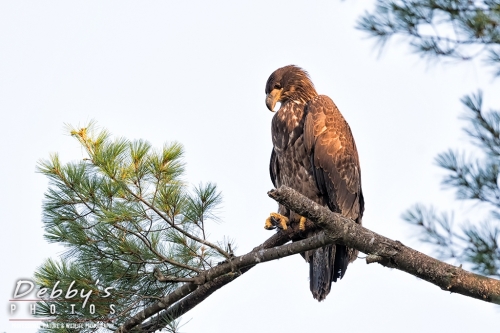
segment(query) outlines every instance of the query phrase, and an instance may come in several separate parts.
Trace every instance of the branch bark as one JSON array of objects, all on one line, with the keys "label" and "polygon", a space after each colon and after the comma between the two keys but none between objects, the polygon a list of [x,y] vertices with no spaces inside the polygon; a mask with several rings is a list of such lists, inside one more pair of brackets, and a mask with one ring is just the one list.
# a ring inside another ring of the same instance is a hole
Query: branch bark
[{"label": "branch bark", "polygon": [[202,273],[196,277],[194,283],[186,283],[173,292],[128,320],[115,332],[124,333],[139,325],[140,331],[151,332],[162,328],[200,303],[217,290],[259,263],[284,257],[334,243],[342,244],[368,254],[367,263],[376,262],[384,266],[401,270],[438,286],[442,289],[500,305],[500,281],[472,273],[440,261],[408,247],[397,241],[384,237],[361,226],[339,214],[331,212],[328,208],[319,205],[291,189],[283,186],[279,189],[272,190],[267,194],[276,201],[306,218],[323,231],[316,236],[282,246],[300,233],[294,225],[286,230],[281,230],[262,244],[243,256],[235,257],[230,260]]},{"label": "branch bark", "polygon": [[281,204],[312,221],[325,232],[328,238],[335,239],[335,243],[342,244],[370,255],[368,263],[377,262],[384,266],[401,270],[438,286],[444,290],[475,298],[483,301],[500,304],[500,281],[466,271],[459,267],[456,267],[433,258],[404,245],[398,241],[394,241],[369,230],[359,225],[347,218],[313,202],[292,189],[283,186],[279,189],[271,190],[268,195]]},{"label": "branch bark", "polygon": [[[153,332],[163,328],[169,324],[172,321],[180,317],[202,302],[216,291],[248,271],[256,265],[252,265],[240,269],[240,274],[227,274],[204,284],[187,296],[167,309],[158,314],[156,317],[149,320],[141,325],[141,331],[146,332]],[[280,230],[262,244],[254,248],[251,252],[255,252],[263,249],[267,249],[282,245],[297,237],[301,231],[298,229],[298,225],[290,227],[286,230]]]},{"label": "branch bark", "polygon": [[[324,246],[333,243],[333,240],[326,237],[324,232],[322,232],[312,237],[292,243],[267,249],[261,249],[256,251],[252,251],[239,257],[235,257],[223,263],[200,274],[194,278],[195,282],[184,284],[173,292],[138,313],[129,319],[114,332],[119,333],[124,333],[139,325],[144,321],[163,310],[168,308],[176,302],[196,290],[200,285],[204,285],[228,274],[239,275],[241,274],[240,270],[246,267],[296,254]],[[222,281],[230,282],[235,279],[222,279]],[[209,284],[206,288],[210,288]]]}]

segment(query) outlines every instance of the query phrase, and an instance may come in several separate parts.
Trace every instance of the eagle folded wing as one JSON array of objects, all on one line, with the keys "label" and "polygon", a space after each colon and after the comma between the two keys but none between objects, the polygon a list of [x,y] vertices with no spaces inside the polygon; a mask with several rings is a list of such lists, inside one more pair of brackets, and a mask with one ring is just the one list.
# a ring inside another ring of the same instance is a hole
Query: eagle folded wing
[{"label": "eagle folded wing", "polygon": [[331,99],[323,95],[319,95],[306,104],[306,117],[304,129],[304,142],[306,151],[310,155],[312,167],[317,186],[320,192],[328,197],[328,206],[332,210],[361,223],[361,218],[364,208],[364,203],[361,190],[361,181],[359,161],[355,143],[349,126]]}]

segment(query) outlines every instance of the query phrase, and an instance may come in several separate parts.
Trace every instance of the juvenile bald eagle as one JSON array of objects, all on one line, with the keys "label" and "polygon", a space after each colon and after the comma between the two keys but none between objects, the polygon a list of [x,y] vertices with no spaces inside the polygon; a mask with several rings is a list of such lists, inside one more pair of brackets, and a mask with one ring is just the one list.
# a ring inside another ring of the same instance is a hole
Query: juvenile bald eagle
[{"label": "juvenile bald eagle", "polygon": [[[273,111],[277,103],[281,104],[272,121],[272,133],[273,147],[270,164],[271,180],[276,188],[285,185],[294,189],[314,201],[361,224],[364,207],[364,201],[361,186],[360,166],[356,146],[349,126],[332,100],[325,95],[318,95],[307,73],[299,67],[291,65],[275,70],[268,79],[265,90],[266,96],[266,104],[269,110]],[[314,298],[321,302],[330,292],[331,284],[344,276],[348,264],[356,259],[357,251],[341,245],[330,245],[322,248],[306,252],[302,254],[310,266],[310,289]],[[305,227],[306,219],[280,205],[278,210],[279,214],[272,213],[266,222],[265,229],[272,229],[276,226],[287,229],[287,224],[299,223],[300,230],[304,230],[304,237],[308,237],[319,231]]]}]

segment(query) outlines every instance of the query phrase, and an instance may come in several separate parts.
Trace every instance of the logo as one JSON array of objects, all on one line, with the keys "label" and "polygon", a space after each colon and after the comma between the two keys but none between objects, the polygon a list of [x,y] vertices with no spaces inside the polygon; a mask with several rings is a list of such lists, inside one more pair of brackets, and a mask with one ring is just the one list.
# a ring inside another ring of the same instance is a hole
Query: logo
[{"label": "logo", "polygon": [[[23,280],[18,280],[14,288],[12,297],[9,301],[9,312],[10,316],[9,321],[14,322],[41,322],[46,328],[88,328],[107,327],[107,324],[95,322],[91,319],[96,312],[96,303],[99,309],[101,315],[105,310],[107,315],[116,313],[115,304],[110,304],[112,287],[98,287],[99,279],[95,283],[95,287],[91,290],[79,289],[75,287],[76,281],[72,281],[67,287],[60,287],[62,281],[56,281],[53,286],[45,286],[37,288],[35,283],[32,280],[27,279]],[[58,316],[64,315],[66,322],[61,322],[61,319],[57,319]],[[86,314],[89,318],[86,320],[83,318]],[[74,314],[74,320],[70,319]]]}]

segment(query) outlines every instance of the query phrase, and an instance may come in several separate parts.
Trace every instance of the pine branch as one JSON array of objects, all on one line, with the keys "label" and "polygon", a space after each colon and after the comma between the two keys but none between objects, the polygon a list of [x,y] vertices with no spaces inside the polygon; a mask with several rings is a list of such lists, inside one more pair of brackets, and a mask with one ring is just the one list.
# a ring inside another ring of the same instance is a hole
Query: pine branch
[{"label": "pine branch", "polygon": [[343,244],[368,254],[367,263],[377,262],[386,267],[399,269],[436,285],[442,289],[489,302],[500,304],[500,281],[468,272],[462,269],[437,260],[410,248],[398,241],[394,241],[371,231],[336,213],[331,212],[328,208],[320,206],[293,190],[284,186],[267,194],[281,204],[314,222],[316,226],[322,228],[323,232],[313,237],[290,244],[264,249],[267,245],[285,243],[294,236],[294,229],[287,232],[281,231],[263,244],[247,254],[234,258],[229,262],[217,266],[196,277],[197,282],[185,284],[175,291],[176,295],[190,294],[183,299],[175,298],[177,303],[173,305],[170,295],[130,319],[115,332],[120,333],[128,332],[139,325],[144,321],[164,309],[165,311],[141,325],[141,331],[151,332],[159,329],[200,303],[215,291],[236,278],[250,268],[262,262],[273,260],[334,243]]},{"label": "pine branch", "polygon": [[[183,148],[179,143],[165,145],[161,151],[155,151],[147,141],[140,140],[130,141],[124,138],[113,140],[107,131],[96,129],[94,123],[86,127],[71,131],[89,154],[83,161],[61,164],[56,154],[50,160],[40,162],[38,170],[49,178],[50,182],[44,201],[44,220],[47,240],[64,244],[68,249],[54,266],[46,263],[39,270],[38,283],[50,286],[60,279],[60,273],[66,266],[71,268],[70,280],[63,282],[68,286],[72,280],[85,285],[89,279],[88,272],[102,284],[112,287],[115,291],[113,298],[117,314],[105,313],[100,314],[104,320],[112,321],[117,327],[128,319],[154,303],[162,296],[168,295],[169,302],[174,302],[188,294],[190,290],[176,290],[182,283],[199,282],[193,278],[211,267],[212,260],[220,258],[230,258],[232,253],[219,244],[210,242],[205,236],[206,221],[215,219],[214,215],[222,198],[215,184],[200,185],[191,195],[182,179],[184,167],[182,161]],[[80,312],[74,316],[67,311],[55,315],[57,319],[71,317],[74,321],[83,318],[88,314]]]},{"label": "pine branch", "polygon": [[335,243],[342,244],[356,249],[367,254],[381,257],[377,262],[386,267],[395,268],[413,275],[438,286],[444,290],[475,298],[483,301],[500,304],[500,280],[493,279],[465,271],[461,268],[447,264],[410,248],[398,241],[394,241],[369,230],[336,213],[331,212],[328,208],[320,206],[291,189],[285,186],[267,193],[276,201],[299,214],[309,219],[324,230],[328,238],[335,239]]},{"label": "pine branch", "polygon": [[252,251],[239,257],[235,257],[228,261],[204,272],[196,277],[194,283],[188,283],[179,288],[172,293],[162,298],[153,305],[148,307],[128,320],[119,328],[114,332],[119,333],[131,332],[129,331],[146,319],[151,317],[162,310],[167,308],[175,302],[179,300],[179,296],[185,296],[197,289],[199,285],[202,285],[224,275],[229,274],[241,275],[240,269],[250,266],[256,265],[260,263],[270,261],[314,249],[333,243],[336,240],[327,238],[324,233],[320,233],[313,237],[292,243],[268,249],[262,249],[258,251]]},{"label": "pine branch", "polygon": [[166,262],[178,267],[180,267],[200,273],[200,270],[196,268],[182,263],[164,256],[153,247],[150,240],[146,237],[140,234],[141,233],[134,232],[123,227],[118,224],[113,224],[113,228],[114,227],[128,234],[134,235],[137,238],[142,241],[147,248],[159,258],[162,262]]},{"label": "pine branch", "polygon": [[[204,284],[187,296],[161,313],[156,317],[141,325],[141,331],[146,332],[154,332],[168,325],[172,321],[179,318],[207,298],[216,291],[256,266],[248,266],[240,269],[240,275],[232,274],[228,274],[224,275]],[[298,230],[298,225],[289,227],[287,230],[280,230],[262,244],[254,248],[252,252],[259,251],[263,249],[267,249],[282,245],[297,237],[302,231]]]},{"label": "pine branch", "polygon": [[486,112],[483,108],[483,94],[479,90],[478,93],[465,96],[461,100],[466,108],[462,119],[466,120],[467,124],[464,130],[471,142],[480,149],[479,159],[472,154],[451,149],[439,154],[435,160],[438,166],[446,170],[446,174],[443,178],[442,183],[444,187],[455,190],[457,200],[467,200],[491,210],[485,221],[465,222],[452,226],[453,215],[446,214],[436,215],[432,207],[427,208],[418,204],[410,209],[403,215],[403,219],[419,228],[424,241],[432,244],[442,259],[455,258],[465,263],[472,265],[472,270],[478,274],[500,276],[500,215],[497,211],[500,207],[500,188],[498,182],[500,174],[500,164],[498,158],[500,154],[500,113],[497,109]]},{"label": "pine branch", "polygon": [[375,7],[371,12],[366,12],[358,21],[357,28],[366,32],[372,37],[376,38],[382,48],[391,37],[398,36],[407,41],[413,51],[428,59],[447,58],[461,61],[473,59],[483,54],[486,64],[494,67],[496,77],[500,74],[500,48],[500,7],[498,1],[481,0],[477,1],[457,0],[377,0]]},{"label": "pine branch", "polygon": [[170,226],[184,235],[189,238],[193,240],[208,246],[214,249],[226,258],[230,257],[229,253],[228,253],[218,246],[210,242],[200,238],[190,233],[188,233],[181,228],[180,228],[171,221],[161,212],[153,205],[149,202],[143,198],[137,195],[124,184],[124,189],[136,199],[144,204],[153,211],[166,222],[170,224]]},{"label": "pine branch", "polygon": [[[238,278],[242,274],[226,274],[215,279],[200,286],[193,292],[161,313],[157,316],[142,324],[139,330],[141,332],[155,332],[160,330],[167,326],[202,302],[220,288]],[[245,268],[245,271],[241,270],[244,273],[254,266]]]}]

